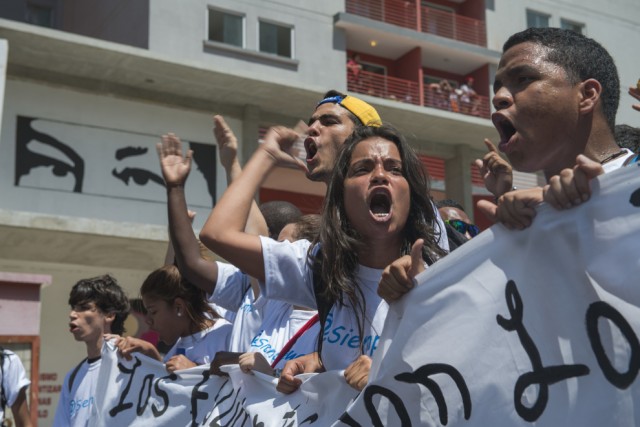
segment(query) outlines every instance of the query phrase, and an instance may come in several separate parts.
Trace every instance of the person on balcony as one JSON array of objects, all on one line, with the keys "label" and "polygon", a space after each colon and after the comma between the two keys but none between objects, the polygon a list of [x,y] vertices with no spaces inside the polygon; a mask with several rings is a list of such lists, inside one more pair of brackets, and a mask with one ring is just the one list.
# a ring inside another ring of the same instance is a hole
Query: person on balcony
[{"label": "person on balcony", "polygon": [[437,83],[432,83],[428,86],[432,93],[432,97],[428,101],[428,105],[436,107],[435,108],[458,112],[458,97],[450,83],[447,79],[442,79]]},{"label": "person on balcony", "polygon": [[466,114],[477,115],[479,114],[479,98],[477,93],[473,88],[474,81],[473,77],[467,77],[464,84],[461,85],[459,89],[459,95],[462,113]]},{"label": "person on balcony", "polygon": [[354,54],[348,58],[347,63],[347,77],[349,86],[353,85],[356,89],[360,84],[360,75],[363,67],[360,62],[360,58],[358,54]]}]

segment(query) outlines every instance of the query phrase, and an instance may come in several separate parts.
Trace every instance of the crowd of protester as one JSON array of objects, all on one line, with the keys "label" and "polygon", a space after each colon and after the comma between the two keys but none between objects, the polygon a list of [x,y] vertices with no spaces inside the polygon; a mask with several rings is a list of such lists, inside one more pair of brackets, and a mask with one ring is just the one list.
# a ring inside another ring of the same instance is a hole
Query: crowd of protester
[{"label": "crowd of protester", "polygon": [[[85,342],[88,356],[65,376],[54,426],[90,426],[91,412],[72,403],[94,399],[103,341],[112,339],[124,359],[137,351],[164,362],[168,372],[205,364],[218,376],[222,365],[237,363],[244,372],[257,371],[279,377],[278,391],[292,394],[301,384],[298,374],[343,369],[346,383],[360,391],[365,387],[389,306],[412,289],[414,276],[478,234],[479,230],[457,202],[450,200],[436,202],[431,199],[427,172],[400,131],[385,123],[372,106],[353,96],[329,90],[315,107],[302,135],[307,155],[303,162],[288,151],[301,136],[300,131],[282,127],[272,127],[243,169],[237,159],[238,140],[222,117],[214,116],[214,133],[229,186],[212,211],[198,237],[194,234],[185,194],[192,153],[184,150],[178,135],[166,134],[158,145],[160,167],[166,185],[170,248],[167,264],[150,273],[140,288],[148,323],[170,349],[163,355],[154,344],[124,334],[123,325],[129,311],[129,301],[114,277],[107,275],[81,280],[70,291],[69,329],[75,340]],[[513,230],[528,227],[535,218],[536,206],[544,201],[561,210],[583,203],[590,198],[589,179],[638,160],[638,129],[616,127],[615,118],[620,96],[618,74],[611,56],[595,41],[569,31],[557,29],[529,29],[512,36],[505,44],[495,78],[492,120],[501,138],[497,147],[487,139],[488,154],[476,163],[495,202],[483,201],[477,206],[487,216]],[[327,184],[324,206],[318,215],[305,215],[285,201],[257,206],[254,195],[276,164],[289,164],[304,170],[308,179]],[[513,188],[512,169],[525,172],[543,171],[548,184],[543,187],[521,190]],[[24,391],[29,383],[17,379],[6,385],[7,402],[16,413],[24,413]],[[473,80],[468,78],[456,102],[474,115]],[[3,390],[15,359],[10,352],[3,357]],[[451,107],[450,88],[445,80],[433,87]],[[331,340],[338,331],[353,331],[350,339]],[[353,57],[350,71],[357,79],[361,70]],[[631,87],[628,93],[640,101],[640,87]],[[205,254],[208,249],[227,262],[220,262]],[[17,425],[31,425],[27,418]]]}]

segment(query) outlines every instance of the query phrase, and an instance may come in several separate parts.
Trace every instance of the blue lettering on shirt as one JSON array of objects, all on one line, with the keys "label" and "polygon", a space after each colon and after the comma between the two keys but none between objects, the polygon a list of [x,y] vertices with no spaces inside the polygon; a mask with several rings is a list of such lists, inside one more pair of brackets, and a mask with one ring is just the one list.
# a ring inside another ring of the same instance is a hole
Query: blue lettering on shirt
[{"label": "blue lettering on shirt", "polygon": [[87,399],[83,399],[71,400],[69,408],[70,414],[70,418],[72,418],[78,414],[81,410],[85,409],[89,409],[94,403],[94,397],[92,396]]},{"label": "blue lettering on shirt", "polygon": [[277,356],[279,352],[269,344],[269,340],[266,338],[261,338],[261,336],[264,332],[264,329],[254,337],[251,343],[251,351],[258,351],[266,357],[268,361],[273,362]]},{"label": "blue lettering on shirt", "polygon": [[241,306],[240,305],[239,311],[241,311],[246,313],[250,313],[255,310],[254,309],[253,305],[250,303],[246,303]]},{"label": "blue lettering on shirt", "polygon": [[[359,334],[355,334],[353,329],[346,330],[348,329],[344,326],[339,326],[333,327],[333,312],[330,312],[327,317],[324,330],[323,341],[340,346],[345,346],[352,349],[356,349],[359,348],[361,340]],[[362,341],[363,354],[371,357],[378,346],[379,336],[377,335],[366,335]]]}]

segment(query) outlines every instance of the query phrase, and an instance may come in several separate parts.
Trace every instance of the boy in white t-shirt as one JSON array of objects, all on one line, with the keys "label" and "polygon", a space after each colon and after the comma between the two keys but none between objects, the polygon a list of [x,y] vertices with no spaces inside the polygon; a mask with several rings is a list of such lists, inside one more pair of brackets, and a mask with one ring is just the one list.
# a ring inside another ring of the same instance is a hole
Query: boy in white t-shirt
[{"label": "boy in white t-shirt", "polygon": [[81,280],[72,287],[68,303],[71,307],[69,329],[75,340],[85,342],[87,350],[87,358],[81,362],[65,376],[54,420],[54,427],[82,427],[92,425],[91,420],[96,411],[95,392],[97,385],[103,339],[104,334],[116,334],[121,335],[124,331],[124,324],[130,309],[128,298],[113,276],[107,275]]},{"label": "boy in white t-shirt", "polygon": [[26,427],[32,425],[30,418],[29,409],[27,401],[27,390],[30,383],[25,374],[25,370],[18,356],[11,351],[0,347],[0,424],[4,426],[5,414],[5,408],[10,406],[15,423],[17,427]]}]

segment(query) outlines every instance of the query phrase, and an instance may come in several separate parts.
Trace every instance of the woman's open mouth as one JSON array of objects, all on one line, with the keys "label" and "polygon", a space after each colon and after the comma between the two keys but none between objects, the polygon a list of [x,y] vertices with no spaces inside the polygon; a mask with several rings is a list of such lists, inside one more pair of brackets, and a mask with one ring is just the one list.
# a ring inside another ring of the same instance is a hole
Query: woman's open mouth
[{"label": "woman's open mouth", "polygon": [[391,211],[391,199],[389,194],[385,191],[376,191],[371,197],[369,203],[369,208],[372,215],[376,220],[383,221],[390,217]]}]

